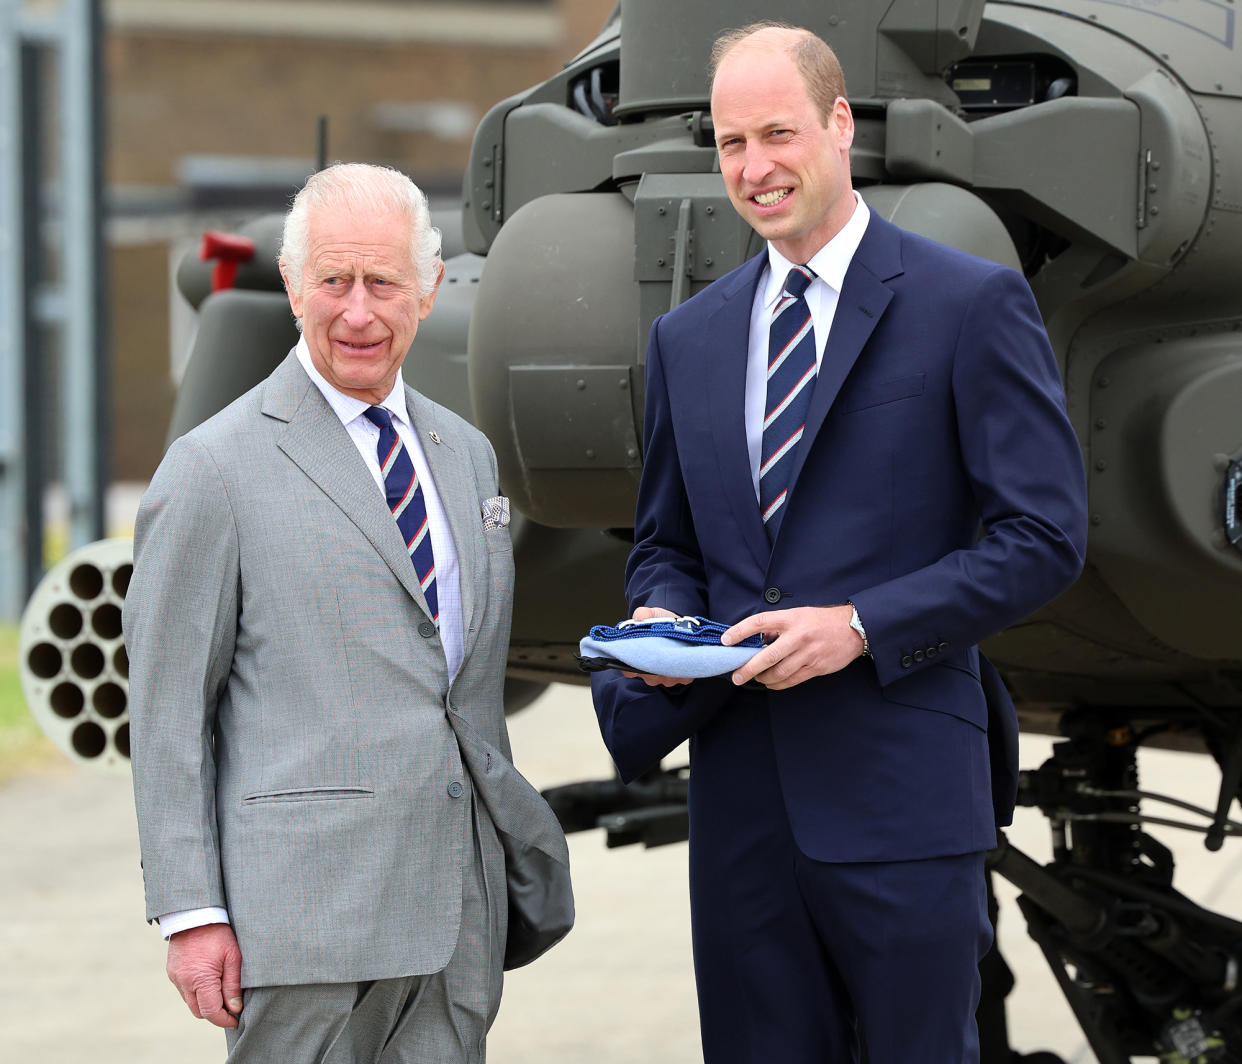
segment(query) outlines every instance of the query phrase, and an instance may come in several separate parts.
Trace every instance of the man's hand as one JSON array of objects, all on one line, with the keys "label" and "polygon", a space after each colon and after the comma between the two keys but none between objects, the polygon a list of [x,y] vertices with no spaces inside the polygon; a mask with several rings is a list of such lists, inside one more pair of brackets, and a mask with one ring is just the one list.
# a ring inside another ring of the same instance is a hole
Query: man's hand
[{"label": "man's hand", "polygon": [[[627,671],[623,671],[623,675],[630,678],[641,678],[648,686],[660,686],[669,687],[683,685],[691,682],[690,678],[677,678]],[[631,619],[636,620],[648,620],[652,618],[663,617],[676,618],[678,615],[672,611],[659,607],[644,606],[636,608]]]},{"label": "man's hand", "polygon": [[232,1028],[237,1026],[236,1016],[242,1009],[242,996],[240,984],[241,953],[232,928],[229,924],[215,923],[188,929],[172,935],[169,941],[167,974],[195,1017],[205,1019],[219,1027]]},{"label": "man's hand", "polygon": [[812,677],[831,674],[843,668],[863,653],[863,639],[849,624],[852,616],[852,606],[846,604],[826,607],[800,607],[756,614],[742,620],[721,635],[721,644],[732,645],[757,633],[763,633],[768,644],[732,675],[733,684],[741,685],[753,678],[773,690],[790,688]]}]

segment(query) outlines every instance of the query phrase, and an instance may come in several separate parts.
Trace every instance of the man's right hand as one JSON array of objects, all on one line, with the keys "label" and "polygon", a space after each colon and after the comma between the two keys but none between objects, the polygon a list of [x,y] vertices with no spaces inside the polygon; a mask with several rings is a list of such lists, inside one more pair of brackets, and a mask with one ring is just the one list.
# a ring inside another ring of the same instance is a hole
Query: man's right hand
[{"label": "man's right hand", "polygon": [[240,983],[241,952],[230,924],[215,923],[192,928],[173,934],[169,940],[167,974],[194,1016],[224,1028],[235,1028],[238,1022],[236,1016],[242,1009],[242,995]]},{"label": "man's right hand", "polygon": [[[623,671],[623,675],[630,678],[641,678],[648,686],[660,686],[669,687],[683,685],[691,682],[691,678],[678,678],[627,671]],[[665,617],[676,618],[678,615],[672,611],[659,607],[642,606],[635,609],[631,620],[647,620],[659,617]]]}]

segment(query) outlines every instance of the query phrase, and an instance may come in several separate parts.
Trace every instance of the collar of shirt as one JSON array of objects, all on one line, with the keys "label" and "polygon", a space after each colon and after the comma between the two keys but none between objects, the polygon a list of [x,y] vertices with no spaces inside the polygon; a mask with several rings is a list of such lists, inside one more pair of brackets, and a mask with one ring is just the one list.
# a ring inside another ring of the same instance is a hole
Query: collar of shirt
[{"label": "collar of shirt", "polygon": [[[299,336],[295,353],[301,365],[343,424],[347,426],[373,404],[342,393],[325,379],[314,364],[304,336]],[[403,378],[399,371],[390,393],[380,404],[405,426],[410,426],[411,422],[408,416]]]},{"label": "collar of shirt", "polygon": [[[835,236],[806,263],[815,273],[817,277],[839,294],[850,264],[866,230],[870,215],[869,209],[855,190],[856,207],[849,220]],[[764,288],[762,306],[770,313],[780,296],[789,272],[795,265],[768,243],[768,273]]]}]

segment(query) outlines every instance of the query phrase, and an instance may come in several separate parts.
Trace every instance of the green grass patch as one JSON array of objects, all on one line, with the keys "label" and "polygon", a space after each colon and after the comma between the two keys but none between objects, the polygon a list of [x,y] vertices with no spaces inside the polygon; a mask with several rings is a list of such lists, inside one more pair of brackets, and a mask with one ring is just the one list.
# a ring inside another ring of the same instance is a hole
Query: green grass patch
[{"label": "green grass patch", "polygon": [[43,734],[27,708],[22,692],[18,667],[18,629],[13,626],[0,626],[0,783],[22,770],[49,763],[58,755],[56,749]]}]

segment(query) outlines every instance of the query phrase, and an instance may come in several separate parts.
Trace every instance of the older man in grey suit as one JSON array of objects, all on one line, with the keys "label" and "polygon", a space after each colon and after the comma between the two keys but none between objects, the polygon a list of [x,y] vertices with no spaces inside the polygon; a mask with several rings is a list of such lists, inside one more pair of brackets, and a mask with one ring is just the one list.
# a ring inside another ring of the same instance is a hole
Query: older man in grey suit
[{"label": "older man in grey suit", "polygon": [[134,575],[125,605],[134,780],[149,916],[169,938],[168,974],[194,1014],[225,1028],[231,1064],[479,1062],[499,1003],[503,967],[524,963],[564,933],[573,919],[564,840],[547,805],[512,767],[501,698],[514,576],[506,499],[499,497],[494,453],[479,431],[402,383],[400,369],[420,324],[431,311],[444,267],[422,192],[395,170],[353,164],[334,166],[310,178],[286,220],[280,268],[303,337],[267,380],[171,446],[143,500],[136,527]]}]

